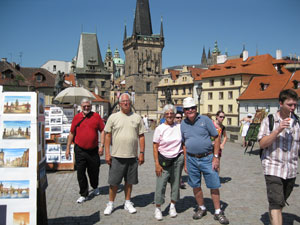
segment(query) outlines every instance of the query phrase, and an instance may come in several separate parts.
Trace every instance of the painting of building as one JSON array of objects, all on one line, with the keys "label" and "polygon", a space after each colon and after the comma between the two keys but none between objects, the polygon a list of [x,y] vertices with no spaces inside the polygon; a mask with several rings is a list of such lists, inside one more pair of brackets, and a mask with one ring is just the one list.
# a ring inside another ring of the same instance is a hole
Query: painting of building
[{"label": "painting of building", "polygon": [[4,113],[12,113],[25,114],[29,114],[31,109],[31,96],[5,96],[4,101]]},{"label": "painting of building", "polygon": [[29,165],[29,149],[27,148],[4,148],[0,149],[0,168],[2,167],[6,168],[17,167],[28,167]]},{"label": "painting of building", "polygon": [[30,139],[31,131],[31,122],[29,121],[3,121],[3,139]]},{"label": "painting of building", "polygon": [[29,198],[29,180],[16,180],[14,181],[0,180],[0,199],[18,199]]},{"label": "painting of building", "polygon": [[13,225],[29,225],[30,223],[30,213],[28,212],[14,212],[13,215]]}]

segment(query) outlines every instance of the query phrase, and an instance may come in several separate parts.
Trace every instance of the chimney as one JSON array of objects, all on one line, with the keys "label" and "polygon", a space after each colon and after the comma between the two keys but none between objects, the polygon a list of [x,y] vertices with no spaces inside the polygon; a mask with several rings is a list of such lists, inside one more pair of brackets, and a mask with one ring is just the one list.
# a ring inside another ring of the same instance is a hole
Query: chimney
[{"label": "chimney", "polygon": [[276,58],[277,60],[282,59],[282,50],[277,49],[276,52]]},{"label": "chimney", "polygon": [[7,62],[7,58],[1,58],[1,62]]},{"label": "chimney", "polygon": [[227,60],[227,55],[220,55],[218,56],[217,57],[217,64],[222,64],[226,62]]},{"label": "chimney", "polygon": [[243,53],[243,61],[246,61],[248,58],[248,51],[244,50]]}]

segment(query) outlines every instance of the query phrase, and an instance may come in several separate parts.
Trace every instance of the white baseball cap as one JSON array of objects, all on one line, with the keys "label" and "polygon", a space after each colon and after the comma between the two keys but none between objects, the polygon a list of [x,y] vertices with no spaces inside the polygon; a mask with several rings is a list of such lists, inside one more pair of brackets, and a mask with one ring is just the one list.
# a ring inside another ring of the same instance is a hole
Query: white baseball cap
[{"label": "white baseball cap", "polygon": [[188,97],[184,99],[183,102],[183,108],[188,108],[196,106],[194,99],[192,97]]}]

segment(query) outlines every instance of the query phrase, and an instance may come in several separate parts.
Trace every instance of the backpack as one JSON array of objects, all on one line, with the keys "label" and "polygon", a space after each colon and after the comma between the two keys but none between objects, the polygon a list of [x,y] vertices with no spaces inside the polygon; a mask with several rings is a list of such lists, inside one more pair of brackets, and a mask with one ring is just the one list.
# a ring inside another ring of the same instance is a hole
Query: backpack
[{"label": "backpack", "polygon": [[[274,118],[273,114],[269,114],[268,116],[269,124],[269,128],[270,134],[273,130],[274,124]],[[295,116],[295,122],[293,123],[298,123],[300,127],[300,123],[299,118],[296,114],[293,113],[294,118]],[[260,158],[262,157],[262,153],[264,149],[260,149],[260,154],[259,152]]]}]

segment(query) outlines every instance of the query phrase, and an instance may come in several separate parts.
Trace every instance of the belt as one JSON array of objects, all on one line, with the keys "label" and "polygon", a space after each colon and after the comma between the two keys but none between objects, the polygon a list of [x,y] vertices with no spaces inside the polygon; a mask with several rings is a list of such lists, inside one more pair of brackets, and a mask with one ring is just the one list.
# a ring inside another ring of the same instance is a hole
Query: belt
[{"label": "belt", "polygon": [[207,156],[211,154],[212,154],[212,152],[208,152],[200,154],[194,154],[187,152],[188,155],[192,157],[198,158],[202,158]]}]

